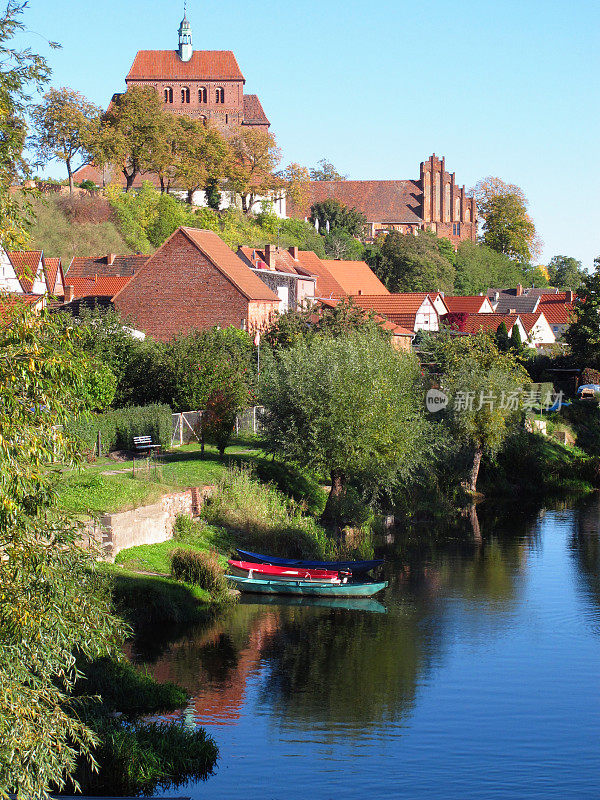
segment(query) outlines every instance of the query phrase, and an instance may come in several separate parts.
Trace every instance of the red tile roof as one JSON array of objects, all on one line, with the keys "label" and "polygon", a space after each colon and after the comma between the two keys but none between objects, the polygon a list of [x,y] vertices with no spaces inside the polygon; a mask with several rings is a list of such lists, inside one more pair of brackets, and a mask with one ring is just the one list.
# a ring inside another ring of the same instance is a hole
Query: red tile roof
[{"label": "red tile roof", "polygon": [[115,255],[111,262],[110,256],[90,257],[73,257],[65,277],[67,281],[79,277],[110,276],[130,277],[145,264],[149,257],[148,255],[127,255],[123,256]]},{"label": "red tile roof", "polygon": [[333,276],[329,269],[325,266],[322,260],[312,251],[299,251],[298,258],[301,265],[311,274],[317,276],[317,280],[315,292],[317,297],[334,298],[343,298],[348,296],[348,294]]},{"label": "red tile roof", "polygon": [[[232,284],[249,300],[279,301],[279,297],[256,275],[242,261],[213,231],[183,227],[178,230],[181,230],[191,243],[195,245]],[[151,265],[152,259],[147,264]]]},{"label": "red tile roof", "polygon": [[181,60],[177,51],[173,50],[139,50],[125,81],[133,80],[236,80],[245,81],[232,51],[194,51],[190,60],[186,62]]},{"label": "red tile roof", "polygon": [[7,255],[15,271],[24,293],[30,293],[36,277],[42,255],[42,251],[7,251]]},{"label": "red tile roof", "polygon": [[300,208],[290,204],[289,212],[290,216],[303,219],[309,215],[311,205],[329,199],[336,199],[348,207],[354,207],[366,216],[367,222],[400,223],[418,224],[422,222],[421,213],[421,205],[422,191],[418,182],[409,180],[385,180],[355,181],[346,180],[342,181],[314,181],[310,183],[309,196],[306,203]]},{"label": "red tile roof", "polygon": [[446,295],[442,298],[450,313],[462,312],[471,313],[481,313],[481,308],[484,303],[490,304],[487,296],[448,296]]},{"label": "red tile roof", "polygon": [[482,331],[489,332],[496,332],[503,321],[509,333],[520,315],[516,314],[476,313],[478,314],[469,314],[462,327],[463,332],[474,334]]},{"label": "red tile roof", "polygon": [[[283,248],[272,247],[272,262],[275,270],[299,275],[301,277],[313,277],[310,272],[303,267],[299,262],[293,258],[289,251]],[[268,269],[265,251],[263,249],[246,246],[240,246],[237,253],[250,265],[254,268],[261,269]]]},{"label": "red tile roof", "polygon": [[[380,326],[382,328],[389,331],[394,335],[399,336],[407,336],[414,337],[414,330],[398,325],[379,315],[375,314],[374,319]],[[323,306],[331,308],[335,308],[341,301],[340,300],[332,299],[319,298],[318,303]],[[369,309],[362,309],[366,311]]]},{"label": "red tile roof", "polygon": [[103,297],[112,298],[131,280],[131,276],[112,276],[84,277],[65,277],[66,286],[72,286],[74,290],[74,298],[93,297]]},{"label": "red tile roof", "polygon": [[366,309],[370,309],[386,317],[393,322],[409,330],[414,331],[417,313],[428,297],[433,308],[433,299],[426,293],[398,293],[400,294],[376,295],[356,295],[352,298],[356,305]]},{"label": "red tile roof", "polygon": [[46,285],[49,293],[53,294],[55,290],[57,278],[61,262],[61,258],[47,257],[44,260]]},{"label": "red tile roof", "polygon": [[269,121],[265,114],[261,103],[257,95],[252,94],[243,96],[243,106],[244,124],[265,125],[270,125]]},{"label": "red tile roof", "polygon": [[364,261],[328,260],[321,259],[322,262],[336,280],[349,295],[389,295],[390,293],[381,281]]}]

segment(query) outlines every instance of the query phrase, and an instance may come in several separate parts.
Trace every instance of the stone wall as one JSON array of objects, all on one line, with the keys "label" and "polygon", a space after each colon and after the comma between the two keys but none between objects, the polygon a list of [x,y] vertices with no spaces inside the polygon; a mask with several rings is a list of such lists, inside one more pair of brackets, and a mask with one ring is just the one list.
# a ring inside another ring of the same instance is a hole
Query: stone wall
[{"label": "stone wall", "polygon": [[157,503],[127,511],[101,515],[99,522],[100,530],[96,532],[96,537],[102,536],[102,545],[106,559],[112,561],[120,551],[138,545],[159,543],[172,538],[173,526],[178,515],[183,514],[193,517],[198,515],[206,498],[213,491],[213,487],[205,486],[163,496]]}]

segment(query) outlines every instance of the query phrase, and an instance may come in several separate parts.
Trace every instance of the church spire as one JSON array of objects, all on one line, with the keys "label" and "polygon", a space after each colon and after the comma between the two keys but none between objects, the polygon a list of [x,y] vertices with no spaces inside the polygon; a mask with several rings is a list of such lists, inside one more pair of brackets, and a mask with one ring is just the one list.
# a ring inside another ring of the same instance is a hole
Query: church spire
[{"label": "church spire", "polygon": [[193,54],[192,39],[192,28],[190,23],[187,18],[186,11],[187,2],[184,2],[184,16],[179,27],[179,56],[182,61],[186,62],[190,60]]}]

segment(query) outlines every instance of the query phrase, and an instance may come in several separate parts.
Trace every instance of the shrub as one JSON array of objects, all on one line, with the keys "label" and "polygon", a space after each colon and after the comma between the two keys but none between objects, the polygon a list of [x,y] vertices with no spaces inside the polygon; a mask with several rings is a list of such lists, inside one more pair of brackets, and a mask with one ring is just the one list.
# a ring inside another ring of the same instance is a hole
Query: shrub
[{"label": "shrub", "polygon": [[194,584],[207,591],[214,597],[223,597],[227,591],[227,584],[224,573],[219,563],[217,552],[213,550],[208,552],[194,551],[179,549],[173,552],[171,556],[171,574],[176,579],[190,584]]},{"label": "shrub", "polygon": [[185,514],[180,514],[176,517],[173,529],[173,540],[180,541],[190,538],[192,536],[194,528],[194,523],[191,517]]},{"label": "shrub", "polygon": [[221,456],[223,456],[234,429],[237,406],[237,400],[233,393],[225,387],[221,389],[216,389],[212,391],[206,404],[206,410],[203,422],[203,430],[206,438],[216,446]]},{"label": "shrub", "polygon": [[172,435],[172,414],[169,406],[162,404],[156,404],[145,406],[136,406],[108,411],[102,414],[97,414],[73,424],[69,432],[78,439],[85,452],[92,453],[96,446],[98,431],[101,435],[101,450],[104,455],[114,449],[132,449],[134,436],[150,435],[153,442],[165,448],[170,446]]},{"label": "shrub", "polygon": [[588,384],[600,384],[600,371],[587,367],[582,372],[581,379],[581,383],[585,385]]}]

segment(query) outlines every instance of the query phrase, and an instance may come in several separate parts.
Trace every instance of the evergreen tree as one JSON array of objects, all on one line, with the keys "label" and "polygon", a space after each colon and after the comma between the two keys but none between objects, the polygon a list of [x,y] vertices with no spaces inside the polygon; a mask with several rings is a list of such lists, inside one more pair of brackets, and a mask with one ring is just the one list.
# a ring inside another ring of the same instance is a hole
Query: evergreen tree
[{"label": "evergreen tree", "polygon": [[510,348],[518,353],[522,349],[523,345],[520,330],[515,322],[512,329],[510,339]]},{"label": "evergreen tree", "polygon": [[[496,344],[500,352],[507,352],[509,348],[510,344],[510,339],[508,333],[506,322],[502,321],[496,332],[495,338]],[[517,326],[513,327],[513,333],[516,327]]]}]

